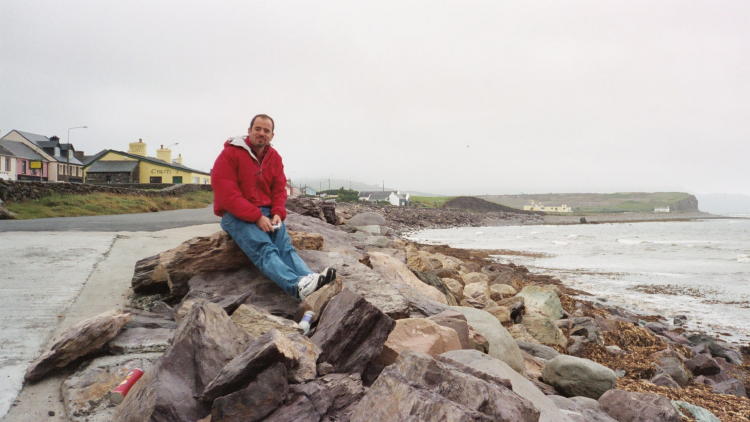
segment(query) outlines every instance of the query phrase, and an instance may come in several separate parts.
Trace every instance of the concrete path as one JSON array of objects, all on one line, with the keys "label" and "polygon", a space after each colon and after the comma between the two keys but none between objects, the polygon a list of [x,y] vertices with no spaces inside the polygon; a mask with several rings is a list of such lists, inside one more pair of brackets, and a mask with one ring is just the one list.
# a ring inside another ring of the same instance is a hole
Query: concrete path
[{"label": "concrete path", "polygon": [[0,232],[19,231],[93,231],[106,232],[129,231],[154,231],[166,229],[219,222],[219,218],[214,216],[212,206],[198,209],[186,209],[148,213],[111,215],[84,217],[69,217],[47,218],[28,220],[0,220]]},{"label": "concrete path", "polygon": [[140,259],[174,247],[190,238],[207,235],[221,230],[217,223],[157,231],[107,232],[38,232],[7,232],[0,234],[0,418],[7,413],[3,422],[52,421],[67,421],[60,395],[61,376],[51,376],[34,385],[28,385],[18,394],[26,367],[50,340],[52,335],[84,319],[125,304],[135,262]]}]

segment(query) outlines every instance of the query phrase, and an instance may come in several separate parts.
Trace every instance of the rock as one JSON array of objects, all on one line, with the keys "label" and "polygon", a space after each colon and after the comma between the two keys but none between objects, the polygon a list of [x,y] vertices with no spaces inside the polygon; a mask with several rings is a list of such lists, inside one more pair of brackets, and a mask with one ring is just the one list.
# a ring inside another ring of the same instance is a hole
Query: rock
[{"label": "rock", "polygon": [[542,314],[531,314],[524,317],[522,323],[531,336],[540,343],[547,345],[556,345],[564,348],[567,344],[567,340],[562,332],[550,318]]},{"label": "rock", "polygon": [[605,350],[610,354],[615,355],[622,355],[626,353],[623,349],[616,345],[607,345],[609,346],[605,346]]},{"label": "rock", "polygon": [[207,273],[194,276],[187,283],[190,292],[185,299],[192,298],[204,299],[218,304],[229,314],[233,313],[240,304],[250,304],[262,309],[271,314],[288,318],[294,318],[299,304],[298,300],[285,293],[272,281],[263,275],[256,267],[251,266],[242,269],[226,272]]},{"label": "rock", "polygon": [[41,355],[31,363],[25,374],[25,381],[34,382],[39,380],[52,370],[62,368],[81,357],[100,350],[106,343],[117,335],[130,318],[130,314],[116,311],[109,311],[82,321],[63,331]]},{"label": "rock", "polygon": [[108,344],[109,351],[116,354],[149,353],[166,351],[170,344],[175,330],[167,328],[156,328],[134,327],[130,328],[126,327],[113,339]]},{"label": "rock", "polygon": [[376,362],[384,367],[395,362],[400,353],[407,351],[421,352],[433,356],[452,350],[462,349],[457,333],[454,329],[442,326],[432,320],[423,318],[405,318],[397,321],[386,342],[380,355]]},{"label": "rock", "polygon": [[310,233],[302,232],[288,231],[289,236],[291,240],[293,247],[298,250],[322,250],[324,245],[324,239],[322,235],[318,233]]},{"label": "rock", "polygon": [[16,219],[17,215],[6,208],[0,202],[0,220],[12,219]]},{"label": "rock", "polygon": [[208,415],[210,409],[207,405],[196,400],[195,396],[200,393],[209,382],[214,379],[227,362],[244,350],[250,338],[244,331],[235,325],[220,306],[205,301],[195,305],[179,324],[174,337],[172,345],[163,356],[134,386],[117,409],[114,421],[125,422],[196,420]]},{"label": "rock", "polygon": [[703,344],[707,346],[710,352],[713,357],[722,357],[732,364],[739,365],[743,365],[743,360],[741,354],[732,348],[728,343],[717,340],[707,335],[701,334],[688,335],[688,340],[694,345],[698,345]]},{"label": "rock", "polygon": [[540,413],[540,422],[563,422],[569,420],[537,386],[514,370],[504,362],[475,350],[458,350],[441,354],[438,360],[449,363],[460,368],[464,366],[493,377],[510,380],[513,392],[530,401]]},{"label": "rock", "polygon": [[731,378],[730,379],[716,383],[711,386],[713,391],[720,394],[729,394],[734,395],[740,397],[747,397],[747,393],[743,382],[737,379]]},{"label": "rock", "polygon": [[521,322],[525,313],[526,309],[525,307],[524,298],[519,296],[515,296],[510,298],[502,299],[496,303],[497,305],[506,307],[510,309],[510,317],[513,322],[517,324]]},{"label": "rock", "polygon": [[560,355],[547,362],[543,371],[543,380],[553,386],[565,396],[582,396],[597,399],[604,393],[615,387],[616,375],[612,370],[604,366],[590,360],[567,355]]},{"label": "rock", "polygon": [[665,324],[657,322],[651,321],[653,322],[647,322],[644,327],[650,330],[656,334],[661,335],[665,332],[669,330],[669,327]]},{"label": "rock", "polygon": [[518,372],[524,374],[524,365],[521,353],[514,339],[492,314],[482,310],[459,306],[450,308],[461,313],[465,316],[470,326],[485,338],[489,344],[488,354],[505,362]]},{"label": "rock", "polygon": [[290,385],[290,389],[284,404],[266,418],[264,422],[285,422],[289,421],[302,422],[308,422],[348,420],[347,414],[350,406],[357,402],[364,394],[364,388],[360,379],[356,374],[345,374],[337,373],[327,375],[312,381],[301,384]]},{"label": "rock", "polygon": [[85,364],[63,382],[61,390],[63,401],[68,417],[75,422],[111,422],[115,410],[110,404],[108,397],[110,391],[119,385],[132,369],[139,368],[146,372],[150,371],[154,361],[160,357],[161,353],[148,353],[146,354],[139,354],[99,357]]},{"label": "rock", "polygon": [[[474,299],[476,301],[480,304],[482,308],[487,307],[490,303],[494,305],[495,303],[490,299],[489,288],[489,284],[485,281],[476,282],[468,283],[464,285],[463,294],[464,300]],[[473,274],[479,274],[478,272]]]},{"label": "rock", "polygon": [[183,296],[188,292],[187,285],[188,280],[198,274],[208,272],[229,271],[253,265],[226,232],[221,231],[209,236],[197,237],[184,242],[175,248],[168,250],[157,255],[139,260],[136,264],[133,278],[131,283],[134,291],[138,293],[170,292],[178,298]]},{"label": "rock", "polygon": [[511,312],[508,307],[495,305],[484,309],[489,313],[496,317],[501,324],[510,323],[511,321]]},{"label": "rock", "polygon": [[379,236],[386,233],[388,229],[384,226],[378,225],[361,225],[357,226],[352,226],[357,230],[361,232],[376,236]]},{"label": "rock", "polygon": [[673,324],[676,326],[683,326],[687,324],[687,316],[685,315],[676,315],[673,319]]},{"label": "rock", "polygon": [[562,307],[558,295],[551,287],[530,285],[523,288],[517,295],[524,298],[524,302],[527,313],[533,312],[540,313],[554,320],[560,319],[563,315]]},{"label": "rock", "polygon": [[603,394],[598,401],[602,408],[613,418],[620,422],[633,421],[681,422],[682,419],[679,413],[672,405],[668,398],[656,394],[646,393],[630,392],[617,389],[612,389]]},{"label": "rock", "polygon": [[568,340],[568,344],[566,350],[568,354],[576,356],[580,355],[582,353],[586,343],[587,343],[585,338],[581,336],[570,336]]},{"label": "rock", "polygon": [[477,283],[481,283],[485,285],[488,290],[489,283],[489,277],[485,274],[477,272],[471,272],[463,275],[462,277],[464,285],[472,284]]},{"label": "rock", "polygon": [[463,297],[463,284],[460,282],[452,278],[441,278],[444,284],[450,293],[455,299],[459,303]]},{"label": "rock", "polygon": [[680,386],[671,376],[665,373],[659,373],[650,379],[650,382],[656,385],[661,386],[672,388],[679,388]]},{"label": "rock", "polygon": [[393,320],[363,298],[347,289],[344,289],[328,303],[319,320],[315,333],[311,338],[313,342],[319,346],[322,351],[318,361],[332,364],[336,372],[361,373],[372,359],[381,353],[383,345],[395,324]]},{"label": "rock", "polygon": [[489,288],[490,292],[490,296],[492,300],[496,301],[510,297],[514,296],[517,292],[512,286],[505,284],[492,284]]},{"label": "rock", "polygon": [[439,325],[453,329],[456,332],[462,349],[470,349],[474,348],[470,338],[470,328],[466,318],[462,313],[452,310],[448,310],[429,317],[428,319],[435,322]]},{"label": "rock", "polygon": [[380,225],[386,225],[387,223],[384,217],[378,213],[372,212],[363,212],[355,215],[346,222],[349,226],[357,226]]},{"label": "rock", "polygon": [[525,351],[533,356],[546,360],[550,360],[559,355],[559,352],[552,348],[541,344],[530,342],[521,341],[517,340],[516,342],[521,350]]},{"label": "rock", "polygon": [[570,398],[556,395],[550,395],[549,398],[570,420],[577,422],[617,422],[616,420],[607,415],[596,400],[586,397],[579,396]]},{"label": "rock", "polygon": [[211,411],[211,422],[250,422],[259,421],[278,408],[285,398],[289,386],[287,380],[287,369],[283,363],[277,362],[259,373],[256,378],[245,387],[237,391],[214,400]]},{"label": "rock", "polygon": [[302,382],[316,378],[317,372],[316,363],[321,350],[306,337],[298,333],[284,334],[273,328],[250,343],[244,351],[229,361],[205,387],[200,395],[202,401],[209,402],[217,398],[244,388],[263,371],[279,362],[286,366],[289,380],[293,382]]},{"label": "rock", "polygon": [[685,366],[695,375],[715,375],[721,372],[721,368],[715,360],[709,356],[704,354],[698,354],[684,362]]},{"label": "rock", "polygon": [[380,274],[385,279],[392,283],[399,283],[407,286],[415,291],[415,292],[440,303],[448,304],[444,294],[436,288],[423,282],[403,263],[397,259],[384,253],[378,252],[370,252],[369,255],[373,270]]},{"label": "rock", "polygon": [[352,408],[351,422],[372,421],[440,420],[451,421],[504,421],[511,422],[538,421],[539,413],[530,402],[511,391],[509,381],[486,375],[481,378],[465,372],[447,363],[438,361],[426,355],[412,352],[405,352],[399,358],[396,363],[386,368],[369,389],[363,398]]},{"label": "rock", "polygon": [[343,283],[341,278],[337,278],[334,282],[327,284],[304,299],[299,305],[297,313],[294,317],[295,321],[300,321],[306,311],[311,311],[314,313],[312,321],[316,322],[330,300],[342,291],[343,287]]},{"label": "rock", "polygon": [[587,342],[602,344],[601,336],[599,328],[594,319],[590,317],[575,317],[571,319],[571,327],[568,335],[583,336]]},{"label": "rock", "polygon": [[458,304],[458,300],[446,286],[441,278],[434,274],[427,272],[416,271],[412,271],[422,282],[435,288],[442,293],[446,300],[448,305],[454,306]]},{"label": "rock", "polygon": [[696,422],[722,422],[715,415],[706,409],[692,404],[684,401],[672,400],[672,404],[680,413],[687,414],[696,420]]},{"label": "rock", "polygon": [[300,334],[300,329],[298,324],[288,319],[279,317],[271,314],[255,306],[242,304],[231,314],[231,319],[237,326],[241,328],[254,339],[274,329],[278,330],[281,334]]},{"label": "rock", "polygon": [[659,371],[669,375],[669,376],[681,386],[686,386],[691,380],[693,378],[683,363],[681,357],[674,351],[667,349],[653,354],[652,356]]}]

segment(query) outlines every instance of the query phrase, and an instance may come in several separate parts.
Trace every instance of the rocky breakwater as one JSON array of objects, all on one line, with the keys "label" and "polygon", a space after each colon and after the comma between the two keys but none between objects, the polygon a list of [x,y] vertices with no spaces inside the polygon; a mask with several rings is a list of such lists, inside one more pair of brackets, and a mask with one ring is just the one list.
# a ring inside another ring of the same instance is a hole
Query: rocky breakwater
[{"label": "rocky breakwater", "polygon": [[[316,270],[335,265],[340,277],[300,303],[287,296],[248,262],[231,239],[222,233],[195,239],[136,264],[133,280],[133,304],[144,308],[102,314],[65,332],[28,372],[30,383],[51,370],[78,364],[62,386],[68,418],[75,421],[402,421],[611,421],[748,420],[750,402],[744,394],[748,371],[740,351],[706,336],[691,335],[669,325],[617,310],[606,309],[571,297],[576,294],[551,277],[530,274],[524,267],[493,263],[489,252],[420,245],[375,233],[372,227],[351,233],[313,217],[290,214],[287,224],[302,257]],[[107,393],[135,366],[146,371],[121,404],[108,401]],[[314,311],[313,328],[306,337],[295,323],[306,310]],[[371,224],[373,216],[360,216]]]}]

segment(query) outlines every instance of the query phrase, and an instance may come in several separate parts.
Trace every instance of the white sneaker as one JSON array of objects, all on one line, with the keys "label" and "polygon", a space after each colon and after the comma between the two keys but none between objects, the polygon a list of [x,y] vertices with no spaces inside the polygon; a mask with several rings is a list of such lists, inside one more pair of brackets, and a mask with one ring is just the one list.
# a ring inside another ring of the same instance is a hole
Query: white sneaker
[{"label": "white sneaker", "polygon": [[318,289],[321,278],[320,274],[312,273],[305,276],[301,277],[297,285],[298,295],[299,299],[303,300],[314,292]]}]

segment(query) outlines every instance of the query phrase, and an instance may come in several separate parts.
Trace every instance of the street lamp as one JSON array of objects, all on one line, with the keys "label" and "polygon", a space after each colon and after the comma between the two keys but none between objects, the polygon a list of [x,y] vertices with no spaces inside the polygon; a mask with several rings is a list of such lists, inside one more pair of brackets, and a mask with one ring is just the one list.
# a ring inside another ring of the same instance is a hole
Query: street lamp
[{"label": "street lamp", "polygon": [[85,129],[89,128],[85,125],[81,126],[71,127],[67,129],[67,142],[69,146],[66,155],[66,170],[68,174],[67,175],[67,182],[70,182],[70,172],[71,174],[70,168],[69,161],[71,150],[70,151],[71,146],[70,141],[70,131],[76,129],[81,129],[81,128]]}]

